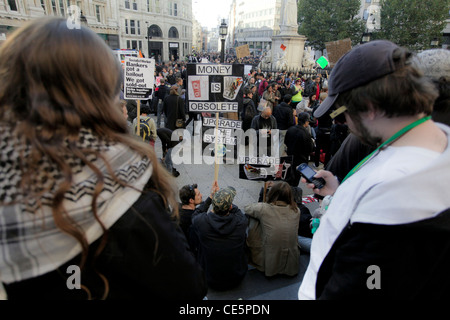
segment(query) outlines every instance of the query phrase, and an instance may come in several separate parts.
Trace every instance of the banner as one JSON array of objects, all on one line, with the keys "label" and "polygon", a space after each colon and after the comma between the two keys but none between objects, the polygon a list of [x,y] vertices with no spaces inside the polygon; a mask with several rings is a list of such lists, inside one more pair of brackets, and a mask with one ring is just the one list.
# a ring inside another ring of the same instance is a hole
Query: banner
[{"label": "banner", "polygon": [[124,72],[124,98],[132,100],[146,100],[151,99],[155,81],[155,59],[129,57],[128,55],[125,59]]}]

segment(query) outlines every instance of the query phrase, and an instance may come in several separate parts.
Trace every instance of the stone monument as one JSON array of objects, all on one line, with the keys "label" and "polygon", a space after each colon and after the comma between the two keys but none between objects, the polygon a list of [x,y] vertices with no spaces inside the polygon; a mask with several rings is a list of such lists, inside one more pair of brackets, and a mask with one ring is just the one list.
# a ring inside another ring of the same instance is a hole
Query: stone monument
[{"label": "stone monument", "polygon": [[287,70],[302,67],[304,49],[305,45],[306,37],[298,34],[297,11],[297,0],[282,0],[281,14],[280,18],[280,34],[272,37],[272,66],[278,67],[282,70]]}]

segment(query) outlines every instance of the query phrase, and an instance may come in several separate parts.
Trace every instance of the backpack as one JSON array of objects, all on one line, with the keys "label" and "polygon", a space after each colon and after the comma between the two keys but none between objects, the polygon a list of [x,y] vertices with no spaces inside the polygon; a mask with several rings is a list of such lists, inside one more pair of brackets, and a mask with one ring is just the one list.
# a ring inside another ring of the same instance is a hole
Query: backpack
[{"label": "backpack", "polygon": [[145,119],[141,118],[140,121],[140,138],[141,136],[144,141],[150,141],[152,136],[152,133],[150,129],[149,120],[150,118]]}]

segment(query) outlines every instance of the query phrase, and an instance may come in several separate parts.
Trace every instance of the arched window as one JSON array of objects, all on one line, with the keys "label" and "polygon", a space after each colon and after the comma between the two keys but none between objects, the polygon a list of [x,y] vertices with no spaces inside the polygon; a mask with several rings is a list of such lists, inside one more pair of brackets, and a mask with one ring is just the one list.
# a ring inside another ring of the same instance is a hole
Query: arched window
[{"label": "arched window", "polygon": [[168,33],[169,38],[179,38],[179,34],[177,29],[175,27],[171,27],[169,30],[169,35]]},{"label": "arched window", "polygon": [[160,27],[156,25],[151,25],[148,30],[148,33],[149,37],[157,37],[161,38],[163,36],[162,31]]}]

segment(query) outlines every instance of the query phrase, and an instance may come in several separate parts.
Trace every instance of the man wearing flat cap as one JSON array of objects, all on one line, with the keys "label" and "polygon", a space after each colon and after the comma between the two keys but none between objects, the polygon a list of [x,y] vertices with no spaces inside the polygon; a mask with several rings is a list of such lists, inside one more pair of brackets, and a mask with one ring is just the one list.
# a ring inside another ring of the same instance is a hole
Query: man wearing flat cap
[{"label": "man wearing flat cap", "polygon": [[352,133],[375,150],[357,165],[340,182],[330,171],[320,170],[315,177],[325,179],[326,185],[321,189],[313,189],[315,193],[326,198],[327,207],[312,241],[310,262],[299,290],[299,299],[450,299],[448,271],[450,267],[450,198],[448,192],[450,177],[450,148],[449,144],[450,126],[432,121],[433,106],[439,94],[435,85],[412,61],[412,53],[389,41],[377,40],[356,47],[344,55],[336,64],[330,76],[328,97],[313,114],[317,118],[332,109],[331,117],[343,114]]},{"label": "man wearing flat cap", "polygon": [[236,205],[232,204],[237,191],[232,187],[226,187],[216,192],[212,199],[212,211],[208,212],[199,213],[192,218],[191,239],[191,245],[193,250],[196,254],[197,260],[205,271],[208,286],[216,290],[226,290],[237,286],[242,281],[246,274],[248,266],[245,244],[246,242],[246,232],[248,221],[246,217]]}]

